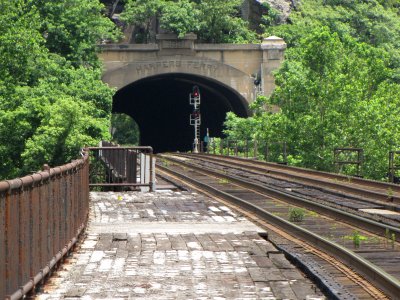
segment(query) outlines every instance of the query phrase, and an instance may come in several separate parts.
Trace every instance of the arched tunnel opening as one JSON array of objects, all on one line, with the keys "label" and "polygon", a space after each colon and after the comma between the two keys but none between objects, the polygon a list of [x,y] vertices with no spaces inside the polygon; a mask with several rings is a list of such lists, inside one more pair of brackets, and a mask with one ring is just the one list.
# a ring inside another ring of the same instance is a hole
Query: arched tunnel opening
[{"label": "arched tunnel opening", "polygon": [[140,144],[152,146],[156,153],[171,151],[189,151],[193,148],[194,134],[194,127],[190,125],[190,115],[193,111],[193,107],[189,102],[189,95],[196,84],[199,88],[201,95],[201,124],[200,135],[203,140],[208,127],[210,137],[223,137],[223,124],[227,112],[232,111],[240,117],[247,117],[249,114],[247,102],[240,94],[229,87],[214,80],[200,76],[178,73],[173,73],[149,77],[135,82],[121,89],[113,97],[113,113],[124,113],[132,117],[138,125],[140,130]]}]

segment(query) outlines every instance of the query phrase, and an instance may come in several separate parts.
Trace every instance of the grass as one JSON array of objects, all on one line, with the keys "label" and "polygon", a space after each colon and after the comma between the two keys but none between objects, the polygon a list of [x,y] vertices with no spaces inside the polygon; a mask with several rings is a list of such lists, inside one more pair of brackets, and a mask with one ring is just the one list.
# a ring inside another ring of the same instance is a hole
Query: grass
[{"label": "grass", "polygon": [[356,249],[360,247],[362,241],[367,241],[368,239],[368,237],[364,236],[359,233],[360,232],[356,230],[354,231],[353,231],[352,235],[348,236],[344,236],[344,239],[352,240],[353,242],[353,244]]},{"label": "grass", "polygon": [[293,207],[295,208],[289,208],[289,221],[294,222],[299,222],[303,221],[305,214],[305,210],[301,208]]},{"label": "grass", "polygon": [[229,183],[229,180],[224,178],[220,178],[218,181],[218,183],[222,184],[226,184]]},{"label": "grass", "polygon": [[392,233],[387,227],[385,231],[386,244],[389,244],[390,241],[392,248],[394,248],[396,240],[396,235],[393,231]]},{"label": "grass", "polygon": [[163,158],[162,157],[162,162],[163,166],[168,167],[170,166],[170,162],[167,160]]}]

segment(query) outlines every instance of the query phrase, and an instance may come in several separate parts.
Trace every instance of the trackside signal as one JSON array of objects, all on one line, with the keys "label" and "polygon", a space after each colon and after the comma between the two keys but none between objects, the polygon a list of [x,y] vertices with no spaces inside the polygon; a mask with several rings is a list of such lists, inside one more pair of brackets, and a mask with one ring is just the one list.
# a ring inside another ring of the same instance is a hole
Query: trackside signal
[{"label": "trackside signal", "polygon": [[194,154],[199,152],[200,134],[201,116],[200,109],[200,105],[201,99],[199,87],[196,85],[197,86],[193,86],[192,91],[193,92],[189,94],[189,100],[190,104],[194,106],[193,111],[190,115],[190,125],[194,126],[194,137],[193,150]]}]

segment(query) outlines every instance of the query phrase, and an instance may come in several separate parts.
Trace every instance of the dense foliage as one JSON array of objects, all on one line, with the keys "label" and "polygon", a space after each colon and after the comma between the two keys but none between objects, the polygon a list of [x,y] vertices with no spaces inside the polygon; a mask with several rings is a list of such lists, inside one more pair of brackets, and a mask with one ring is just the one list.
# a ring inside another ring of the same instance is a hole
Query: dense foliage
[{"label": "dense foliage", "polygon": [[[266,36],[272,34],[283,37],[288,44],[285,61],[280,69],[275,75],[277,87],[271,98],[260,97],[253,105],[255,112],[254,116],[248,119],[240,119],[230,113],[227,118],[227,135],[231,138],[259,138],[269,143],[286,141],[291,152],[290,162],[297,165],[331,171],[333,170],[333,151],[335,147],[352,147],[364,149],[364,160],[363,171],[364,175],[371,178],[382,179],[386,176],[388,163],[388,151],[400,149],[400,44],[400,1],[318,0],[304,0],[298,11],[292,13],[289,24],[267,28]],[[277,114],[270,113],[264,108],[271,104],[278,105],[282,110]],[[355,170],[346,170],[351,173]]]},{"label": "dense foliage", "polygon": [[76,0],[12,0],[0,0],[0,178],[11,178],[37,170],[46,162],[52,166],[61,164],[77,157],[80,146],[96,144],[102,138],[107,138],[113,91],[101,82],[101,72],[95,53],[95,43],[105,38],[114,38],[118,35],[111,21],[102,17],[102,7],[98,0],[87,0],[83,2]]},{"label": "dense foliage", "polygon": [[170,32],[176,33],[179,37],[183,37],[187,33],[192,32],[198,35],[199,40],[204,42],[219,43],[246,43],[254,41],[257,39],[256,33],[249,29],[248,23],[241,18],[240,13],[240,6],[243,0],[232,0],[228,1],[224,0],[127,0],[124,11],[121,16],[122,20],[128,23],[133,24],[143,29],[144,37],[138,38],[145,42],[153,40],[151,27],[156,18],[160,23],[160,27]]},{"label": "dense foliage", "polygon": [[111,129],[112,141],[117,144],[122,145],[129,145],[131,146],[139,144],[140,135],[139,128],[137,124],[129,115],[123,114],[113,113],[111,120]]}]

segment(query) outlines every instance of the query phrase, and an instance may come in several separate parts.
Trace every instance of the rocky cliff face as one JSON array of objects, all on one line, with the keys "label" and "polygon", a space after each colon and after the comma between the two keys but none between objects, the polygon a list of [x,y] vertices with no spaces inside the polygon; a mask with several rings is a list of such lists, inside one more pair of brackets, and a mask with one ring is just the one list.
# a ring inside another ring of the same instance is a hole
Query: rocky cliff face
[{"label": "rocky cliff face", "polygon": [[285,23],[290,14],[292,10],[293,9],[297,7],[300,1],[298,0],[260,0],[256,2],[264,3],[264,2],[268,3],[271,7],[281,12],[281,23]]},{"label": "rocky cliff face", "polygon": [[242,7],[242,15],[244,19],[248,20],[252,29],[258,30],[259,24],[260,24],[262,15],[268,13],[268,8],[262,4],[266,4],[279,12],[279,23],[285,23],[291,12],[298,4],[300,0],[244,0]]}]

